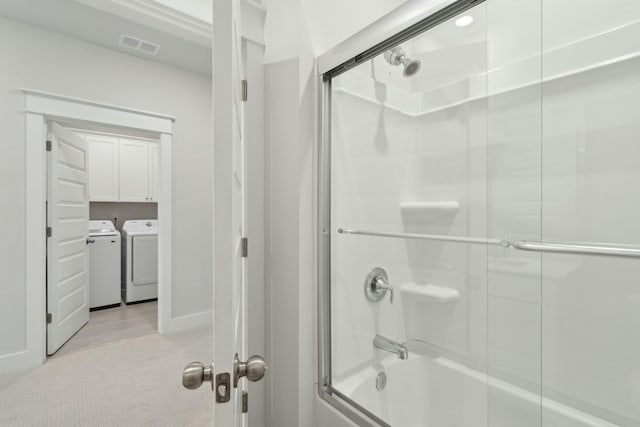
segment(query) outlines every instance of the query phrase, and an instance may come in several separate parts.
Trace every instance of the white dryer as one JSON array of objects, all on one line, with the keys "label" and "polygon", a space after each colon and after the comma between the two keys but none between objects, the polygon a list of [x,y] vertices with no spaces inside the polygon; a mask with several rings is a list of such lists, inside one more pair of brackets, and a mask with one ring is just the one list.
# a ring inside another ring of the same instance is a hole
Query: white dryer
[{"label": "white dryer", "polygon": [[122,234],[122,299],[128,304],[157,298],[158,292],[158,220],[130,220],[123,223]]},{"label": "white dryer", "polygon": [[89,224],[90,262],[90,287],[89,298],[91,310],[119,306],[121,302],[121,236],[111,221],[90,220]]}]

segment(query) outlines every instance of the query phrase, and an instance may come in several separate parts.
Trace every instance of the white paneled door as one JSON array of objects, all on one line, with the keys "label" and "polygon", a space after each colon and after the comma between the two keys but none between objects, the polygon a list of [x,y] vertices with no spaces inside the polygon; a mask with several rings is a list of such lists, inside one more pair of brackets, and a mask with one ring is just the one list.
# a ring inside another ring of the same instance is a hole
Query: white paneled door
[{"label": "white paneled door", "polygon": [[47,243],[47,354],[53,354],[76,332],[89,321],[89,277],[88,224],[89,216],[87,156],[87,141],[54,122],[51,129],[51,150],[48,157],[48,180],[47,219],[48,232]]},{"label": "white paneled door", "polygon": [[[245,73],[245,58],[241,33],[241,9],[239,0],[222,0],[214,2],[214,141],[214,245],[214,345],[216,406],[214,405],[215,425],[234,427],[249,425],[247,413],[252,411],[251,398],[248,394],[248,381],[259,381],[264,373],[264,362],[261,357],[247,354],[247,255],[243,248],[243,239],[246,235],[246,194],[245,111],[243,78]],[[219,392],[224,391],[223,376],[230,373],[229,391],[225,397]]]},{"label": "white paneled door", "polygon": [[[257,401],[254,408],[247,381],[261,381],[267,369],[262,355],[247,355],[249,322],[247,299],[248,262],[251,258],[247,243],[247,157],[246,132],[247,126],[245,108],[247,97],[245,81],[246,44],[242,38],[240,0],[216,0],[213,4],[213,39],[214,65],[213,69],[214,135],[213,157],[214,167],[214,233],[213,237],[214,257],[214,330],[213,339],[215,364],[207,366],[200,362],[189,363],[183,371],[183,385],[189,389],[199,388],[205,381],[210,381],[215,395],[214,418],[216,426],[235,427],[257,427],[265,425],[263,402]],[[261,323],[252,328],[252,332],[263,328],[263,319],[256,319]],[[262,399],[262,393],[256,391],[256,399]],[[249,423],[249,412],[253,422]]]}]

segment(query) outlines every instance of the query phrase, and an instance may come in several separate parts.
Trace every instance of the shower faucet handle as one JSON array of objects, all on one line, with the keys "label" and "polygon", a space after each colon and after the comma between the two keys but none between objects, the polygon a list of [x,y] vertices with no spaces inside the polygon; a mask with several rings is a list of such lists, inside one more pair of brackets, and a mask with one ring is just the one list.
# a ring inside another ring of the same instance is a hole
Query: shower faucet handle
[{"label": "shower faucet handle", "polygon": [[390,295],[390,303],[392,304],[394,300],[394,291],[393,286],[392,286],[386,282],[384,278],[380,277],[378,277],[376,282],[375,289],[380,290],[388,291]]},{"label": "shower faucet handle", "polygon": [[369,301],[376,302],[380,301],[385,296],[388,291],[390,295],[390,303],[393,303],[394,299],[394,288],[389,284],[388,275],[384,269],[377,267],[367,274],[364,285],[365,296]]}]

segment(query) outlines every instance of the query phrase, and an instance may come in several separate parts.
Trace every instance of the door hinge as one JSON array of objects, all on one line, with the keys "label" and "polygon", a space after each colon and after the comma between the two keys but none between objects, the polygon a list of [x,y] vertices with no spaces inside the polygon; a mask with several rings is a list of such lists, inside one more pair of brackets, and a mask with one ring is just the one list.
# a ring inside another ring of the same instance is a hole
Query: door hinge
[{"label": "door hinge", "polygon": [[241,241],[241,256],[244,258],[248,257],[248,239],[247,237],[243,237]]},{"label": "door hinge", "polygon": [[46,227],[46,237],[52,237],[52,227]]},{"label": "door hinge", "polygon": [[50,152],[51,150],[52,152],[52,142],[49,140],[47,140],[46,143],[46,151]]},{"label": "door hinge", "polygon": [[245,80],[242,80],[242,101],[247,101],[248,99],[248,82],[245,78]]},{"label": "door hinge", "polygon": [[242,413],[248,413],[248,392],[244,391],[242,391]]},{"label": "door hinge", "polygon": [[51,313],[47,313],[46,316],[46,320],[47,324],[51,324],[52,322],[52,315]]}]

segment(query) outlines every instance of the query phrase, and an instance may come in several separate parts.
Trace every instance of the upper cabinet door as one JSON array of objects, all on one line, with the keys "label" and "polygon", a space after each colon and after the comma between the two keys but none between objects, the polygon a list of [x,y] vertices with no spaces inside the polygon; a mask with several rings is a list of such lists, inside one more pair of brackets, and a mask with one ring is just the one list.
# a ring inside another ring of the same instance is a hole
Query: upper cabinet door
[{"label": "upper cabinet door", "polygon": [[149,201],[156,202],[158,201],[160,190],[159,186],[160,184],[160,166],[159,147],[158,143],[149,143],[149,161],[150,165],[149,184]]},{"label": "upper cabinet door", "polygon": [[149,149],[149,142],[121,139],[120,142],[120,168],[119,172],[120,180],[120,202],[149,202],[149,178],[150,172]]},{"label": "upper cabinet door", "polygon": [[117,202],[119,199],[119,178],[118,174],[119,158],[119,140],[113,137],[92,135],[85,135],[85,139],[88,141],[89,153],[89,166],[88,170],[89,174],[89,200],[100,202]]}]

